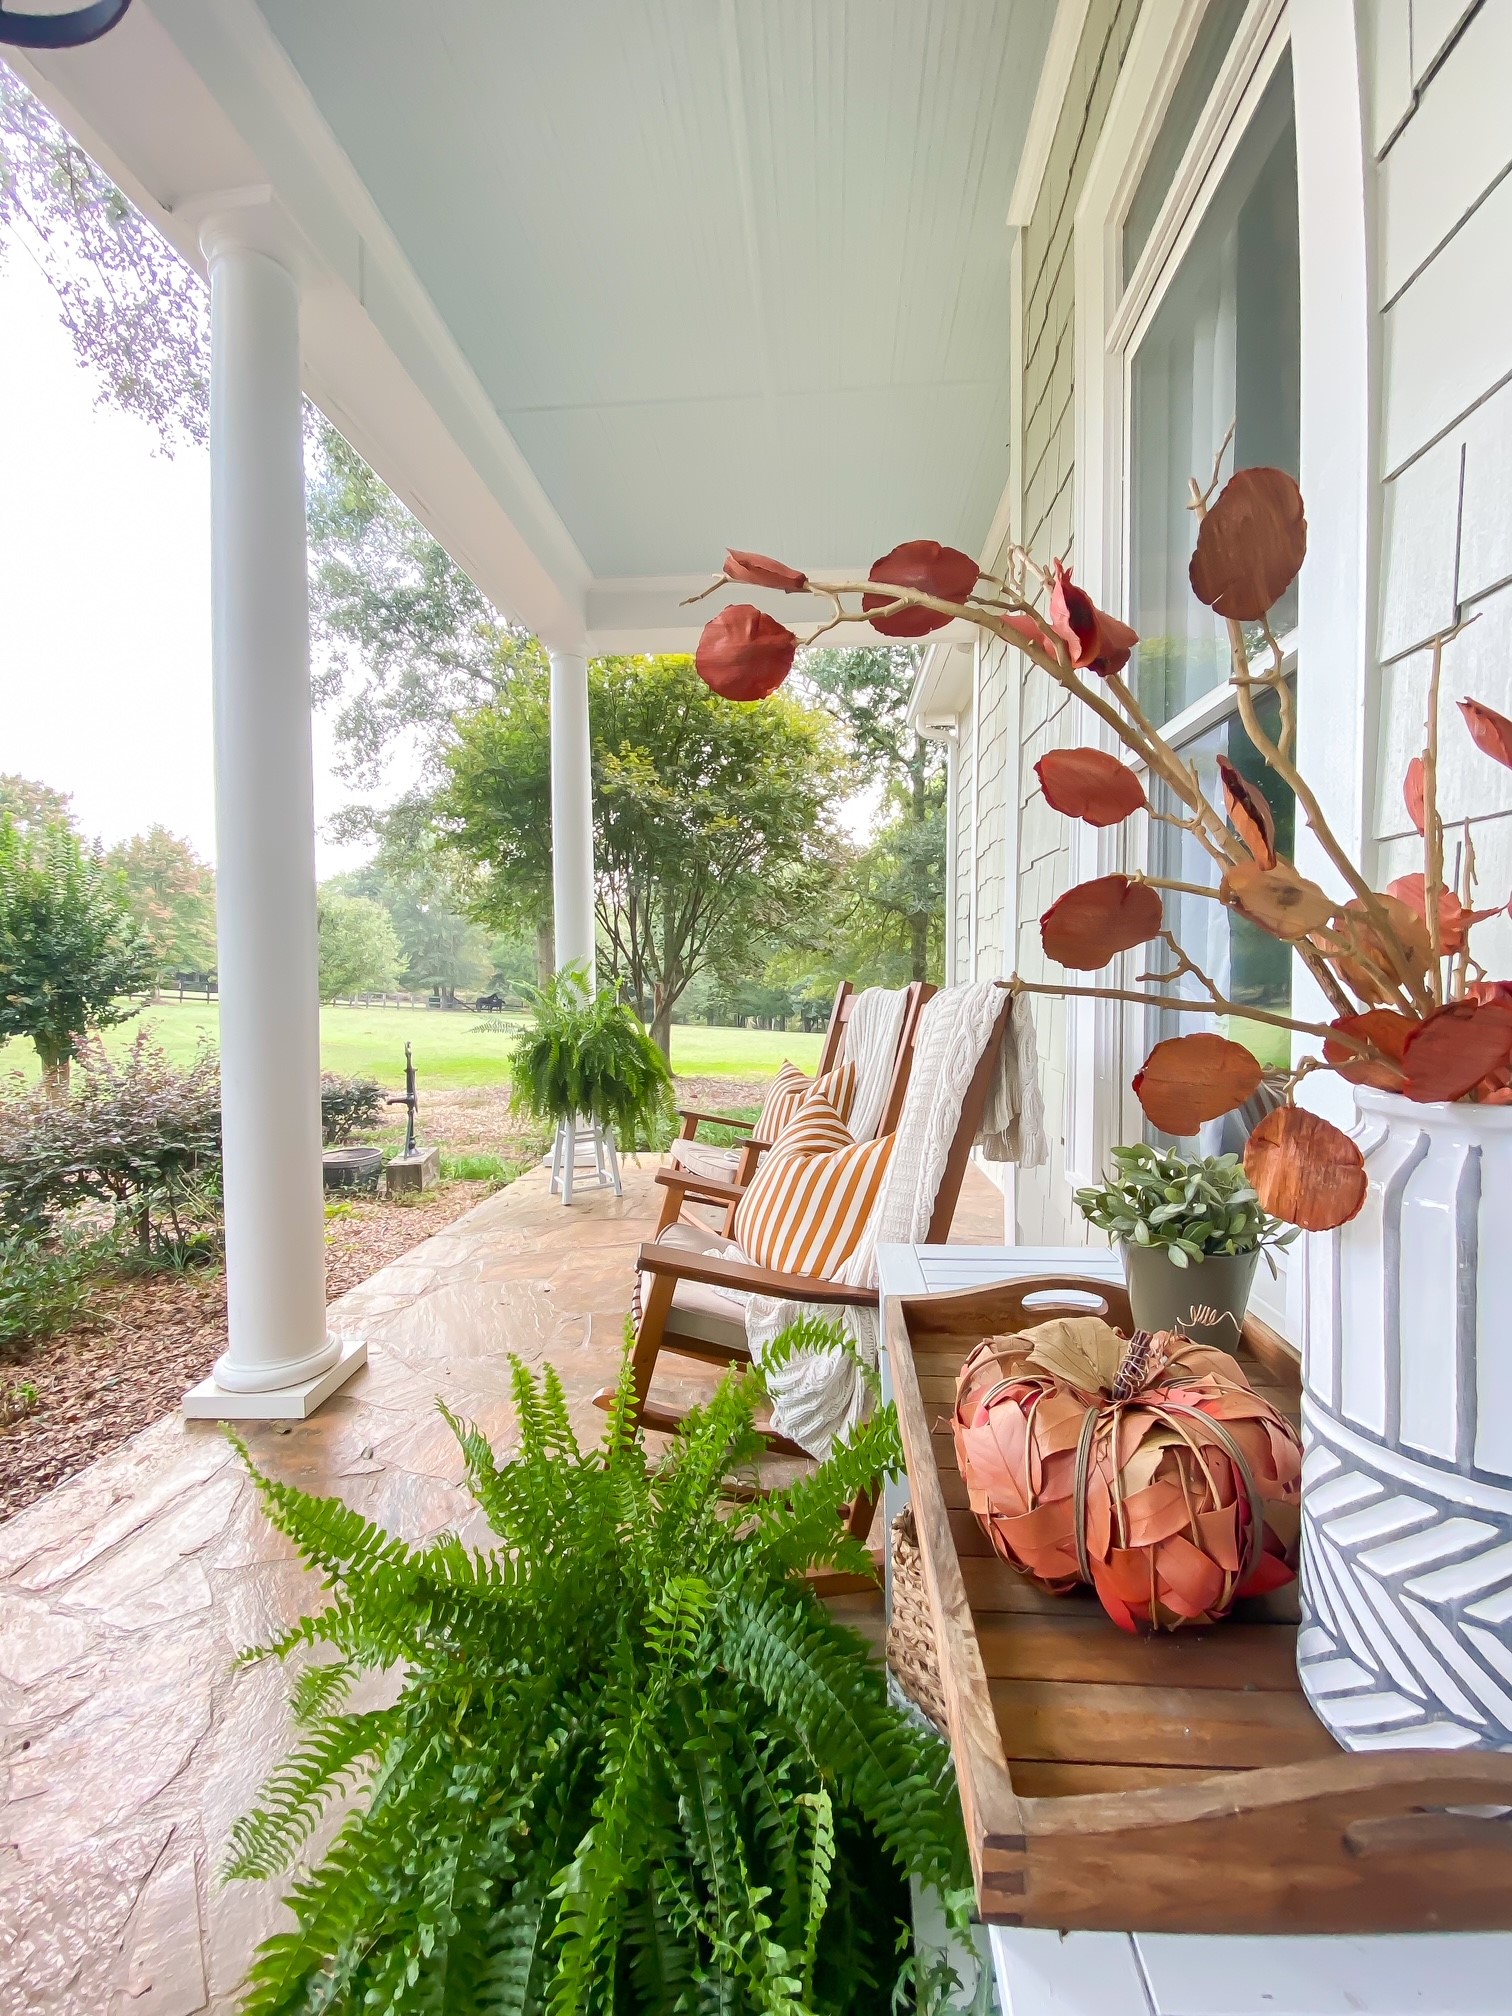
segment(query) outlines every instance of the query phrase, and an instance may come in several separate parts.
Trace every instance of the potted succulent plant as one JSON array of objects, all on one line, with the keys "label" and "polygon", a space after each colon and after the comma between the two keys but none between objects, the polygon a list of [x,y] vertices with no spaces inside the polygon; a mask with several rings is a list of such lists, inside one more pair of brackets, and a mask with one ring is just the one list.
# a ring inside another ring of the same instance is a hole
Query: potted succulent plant
[{"label": "potted succulent plant", "polygon": [[1257,1262],[1267,1247],[1288,1245],[1299,1232],[1264,1211],[1236,1153],[1213,1158],[1192,1158],[1142,1142],[1112,1149],[1113,1170],[1101,1186],[1077,1190],[1075,1200],[1084,1217],[1120,1247],[1135,1321],[1141,1329],[1157,1332],[1180,1328],[1196,1341],[1232,1349],[1246,1311]]},{"label": "potted succulent plant", "polygon": [[[1284,856],[1266,795],[1222,756],[1213,786],[1151,718],[1126,673],[1140,638],[1053,564],[1014,548],[994,575],[963,552],[920,539],[893,549],[861,580],[816,580],[761,554],[728,553],[720,581],[819,598],[833,613],[804,642],[842,623],[868,622],[885,636],[919,637],[957,620],[1015,647],[1084,710],[1094,734],[1087,747],[1050,749],[1035,766],[1046,801],[1063,816],[1105,829],[1145,816],[1173,822],[1211,862],[1211,886],[1135,872],[1104,875],[1066,890],[1039,919],[1044,954],[1072,977],[1009,983],[1022,992],[1110,997],[1223,1024],[1257,1019],[1299,1038],[1277,1102],[1248,1136],[1243,1163],[1261,1209],[1312,1233],[1301,1254],[1308,1488],[1304,1494],[1302,1677],[1318,1715],[1345,1745],[1512,1745],[1512,1357],[1506,1345],[1512,1211],[1512,978],[1494,979],[1472,949],[1476,926],[1506,909],[1505,890],[1482,907],[1470,822],[1448,848],[1439,800],[1440,690],[1450,629],[1431,641],[1422,746],[1402,781],[1407,813],[1423,840],[1422,869],[1379,888],[1340,838],[1295,758],[1295,705],[1273,611],[1304,565],[1308,529],[1298,484],[1278,468],[1241,468],[1220,488],[1226,441],[1208,484],[1192,480],[1192,591],[1226,626],[1237,715],[1259,765],[1294,797],[1319,879]],[[1225,905],[1289,948],[1324,1005],[1316,1020],[1237,1003],[1173,928],[1165,897],[1176,892]],[[1147,1120],[1178,1140],[1251,1101],[1264,1074],[1253,1051],[1212,1027],[1157,1042],[1132,1082]],[[697,668],[716,690],[747,701],[776,690],[791,669],[800,638],[764,609],[735,604],[704,628]],[[1458,700],[1463,760],[1512,768],[1512,718],[1471,696]],[[1331,1071],[1352,1087],[1356,1123],[1346,1132],[1297,1096],[1307,1079]],[[1132,981],[1104,969],[1139,947],[1154,947],[1153,966]]]}]

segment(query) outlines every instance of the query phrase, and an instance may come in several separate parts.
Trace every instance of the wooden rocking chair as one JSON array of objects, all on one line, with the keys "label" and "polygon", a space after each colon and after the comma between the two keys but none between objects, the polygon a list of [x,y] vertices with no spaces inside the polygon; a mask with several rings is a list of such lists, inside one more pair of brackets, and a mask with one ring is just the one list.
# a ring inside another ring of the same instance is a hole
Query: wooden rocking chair
[{"label": "wooden rocking chair", "polygon": [[[679,1108],[684,1130],[673,1144],[671,1164],[657,1175],[665,1193],[656,1231],[657,1238],[680,1218],[685,1202],[710,1203],[694,1193],[699,1183],[732,1186],[739,1197],[754,1176],[762,1154],[772,1145],[754,1134],[755,1123]],[[907,1086],[920,1015],[937,990],[930,983],[914,982],[908,985],[888,1089],[874,1138],[895,1129]],[[858,996],[849,981],[841,982],[815,1078],[841,1064],[851,1013]],[[696,1129],[702,1121],[744,1131],[749,1138],[725,1150],[696,1142]],[[725,1211],[724,1225],[727,1234],[734,1218],[732,1203]]]},{"label": "wooden rocking chair", "polygon": [[[639,1422],[647,1428],[675,1433],[684,1415],[650,1402],[654,1370],[663,1351],[721,1367],[749,1361],[743,1306],[731,1293],[748,1293],[841,1309],[876,1305],[877,1291],[817,1276],[785,1274],[744,1261],[718,1257],[712,1249],[728,1243],[708,1228],[678,1222],[641,1248],[637,1259],[642,1289],[632,1365]],[[1012,996],[1005,988],[995,1024],[962,1100],[943,1174],[923,1238],[936,1243],[948,1237],[973,1144],[978,1133],[1012,1011]],[[734,1205],[741,1194],[734,1186],[702,1181],[683,1172],[661,1171],[658,1179],[701,1201]],[[875,1507],[858,1502],[851,1509],[848,1530],[865,1536]],[[771,1453],[802,1456],[808,1453],[784,1436],[768,1430],[766,1440]],[[613,1395],[607,1390],[594,1397],[604,1407]]]}]

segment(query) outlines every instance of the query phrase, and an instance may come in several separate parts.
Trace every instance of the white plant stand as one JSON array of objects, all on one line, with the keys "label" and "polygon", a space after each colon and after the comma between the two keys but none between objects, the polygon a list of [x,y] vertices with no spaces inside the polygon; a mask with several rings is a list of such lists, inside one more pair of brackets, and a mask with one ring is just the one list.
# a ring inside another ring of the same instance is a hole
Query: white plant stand
[{"label": "white plant stand", "polygon": [[551,1154],[550,1195],[560,1194],[565,1207],[572,1204],[575,1189],[586,1180],[588,1187],[596,1189],[611,1187],[618,1198],[624,1194],[613,1131],[581,1115],[558,1124]]}]

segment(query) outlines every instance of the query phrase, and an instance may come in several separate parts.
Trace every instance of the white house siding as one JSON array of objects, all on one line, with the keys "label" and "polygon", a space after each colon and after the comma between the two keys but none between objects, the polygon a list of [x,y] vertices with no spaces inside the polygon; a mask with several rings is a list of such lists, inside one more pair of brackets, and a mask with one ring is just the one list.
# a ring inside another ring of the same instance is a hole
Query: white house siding
[{"label": "white house siding", "polygon": [[[1376,308],[1380,318],[1378,727],[1372,804],[1382,879],[1421,868],[1421,846],[1405,815],[1400,783],[1408,761],[1420,750],[1429,655],[1423,641],[1458,620],[1476,619],[1445,651],[1439,800],[1446,820],[1471,819],[1483,904],[1505,903],[1512,888],[1512,829],[1507,772],[1472,748],[1451,703],[1467,693],[1512,713],[1512,126],[1505,93],[1512,70],[1512,6],[1505,0],[1356,0],[1368,54],[1367,129],[1377,160]],[[1496,975],[1512,974],[1512,921],[1503,918],[1477,931],[1477,950]]]},{"label": "white house siding", "polygon": [[[1139,0],[1092,0],[1023,248],[1022,541],[1036,556],[1073,558],[1074,356],[1073,224],[1076,206],[1137,17]],[[1019,794],[1018,861],[1011,865],[987,852],[992,840],[984,832],[982,873],[1017,873],[1017,944],[1001,961],[1030,979],[1050,977],[1040,946],[1038,918],[1070,882],[1069,828],[1042,800],[1033,765],[1049,749],[1083,739],[1066,696],[1014,654],[1000,649],[983,657],[981,758],[983,802],[999,802],[1008,789]],[[1077,1242],[1085,1236],[1064,1171],[1067,1125],[1066,1018],[1063,1004],[1040,996],[1035,1010],[1052,1159],[1045,1168],[1020,1173],[1016,1191],[1018,1237],[1029,1244]],[[989,711],[1013,678],[1021,681],[1018,747],[1011,748],[988,734]],[[999,770],[989,785],[989,750]]]}]

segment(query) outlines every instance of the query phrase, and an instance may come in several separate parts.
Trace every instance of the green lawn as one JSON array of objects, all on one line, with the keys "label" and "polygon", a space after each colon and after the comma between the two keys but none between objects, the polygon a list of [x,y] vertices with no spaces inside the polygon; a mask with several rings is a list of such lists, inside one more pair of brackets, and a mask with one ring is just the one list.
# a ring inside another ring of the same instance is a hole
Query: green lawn
[{"label": "green lawn", "polygon": [[[502,1017],[507,1029],[498,1031],[468,1012],[444,1012],[419,1009],[326,1007],[321,1012],[322,1066],[339,1073],[377,1076],[384,1083],[402,1084],[405,1040],[413,1042],[417,1072],[423,1084],[461,1088],[506,1082],[509,1034],[524,1018]],[[822,1036],[688,1025],[674,1027],[672,1062],[679,1075],[759,1078],[773,1075],[786,1057],[807,1071],[815,1068],[822,1044]],[[105,1034],[107,1047],[116,1051],[130,1043],[139,1027],[148,1027],[172,1060],[187,1063],[202,1036],[218,1041],[218,1006],[202,1002],[164,1002],[144,1007],[139,1015]],[[36,1074],[31,1044],[17,1041],[0,1047],[0,1073],[19,1068],[29,1077]]]}]

